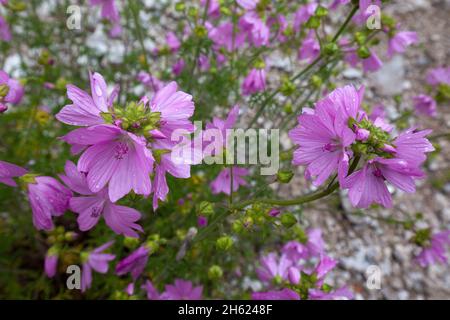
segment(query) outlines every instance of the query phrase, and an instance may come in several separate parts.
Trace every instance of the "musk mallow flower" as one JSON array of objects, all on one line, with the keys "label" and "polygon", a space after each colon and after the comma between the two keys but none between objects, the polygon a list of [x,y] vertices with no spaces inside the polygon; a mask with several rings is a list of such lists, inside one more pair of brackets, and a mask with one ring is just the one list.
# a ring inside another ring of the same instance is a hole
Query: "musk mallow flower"
[{"label": "musk mallow flower", "polygon": [[48,278],[52,278],[56,275],[58,259],[58,254],[59,256],[58,250],[56,246],[52,246],[54,247],[49,248],[46,254],[44,262],[44,271]]},{"label": "musk mallow flower", "polygon": [[10,42],[12,37],[11,36],[11,32],[9,26],[6,21],[5,18],[0,15],[0,40],[2,40],[6,42]]},{"label": "musk mallow flower", "polygon": [[179,76],[183,71],[185,67],[185,60],[182,58],[181,58],[175,62],[172,67],[172,71],[175,76]]},{"label": "musk mallow flower", "polygon": [[135,222],[140,219],[140,213],[135,209],[128,207],[114,204],[109,198],[106,187],[95,193],[90,190],[88,186],[86,175],[78,171],[76,165],[70,161],[67,161],[65,167],[65,174],[62,174],[58,177],[72,190],[81,196],[75,196],[70,199],[69,204],[70,210],[78,214],[77,222],[81,231],[87,231],[94,227],[98,222],[101,216],[105,219],[105,223],[117,234],[122,234],[129,237],[138,237],[137,231],[143,231],[143,229]]},{"label": "musk mallow flower", "polygon": [[293,160],[293,164],[298,165],[306,165],[307,167],[305,174],[307,178],[311,178],[314,185],[318,186],[324,183],[333,173],[337,171],[339,180],[341,183],[347,174],[351,153],[347,148],[353,143],[356,137],[354,132],[348,126],[348,120],[351,118],[355,119],[358,115],[361,103],[362,88],[358,91],[352,86],[336,89],[325,98],[316,103],[316,109],[311,113],[304,113],[298,117],[299,125],[289,132],[289,136],[293,142],[300,146],[294,151]]},{"label": "musk mallow flower", "polygon": [[224,22],[215,27],[211,26],[208,29],[208,37],[213,41],[215,49],[223,48],[230,52],[231,52],[239,48],[244,44],[247,34],[248,33],[242,32],[238,32],[234,33],[234,26],[232,22]]},{"label": "musk mallow flower", "polygon": [[102,75],[98,73],[89,73],[90,78],[91,94],[89,94],[74,85],[70,84],[67,85],[67,96],[73,103],[65,106],[64,106],[56,116],[58,120],[66,124],[77,126],[90,126],[104,123],[104,120],[100,114],[109,112],[117,93],[117,89],[110,94],[108,94],[107,85]]},{"label": "musk mallow flower", "polygon": [[164,83],[160,80],[154,76],[144,71],[140,71],[137,76],[138,81],[145,85],[147,89],[149,89],[155,92],[156,93],[157,92],[164,87]]},{"label": "musk mallow flower", "polygon": [[259,2],[259,0],[237,0],[237,4],[244,9],[249,11],[254,10]]},{"label": "musk mallow flower", "polygon": [[70,199],[72,196],[72,192],[55,179],[51,177],[43,176],[36,177],[30,177],[28,185],[28,198],[32,209],[34,226],[39,230],[52,230],[54,227],[52,216],[61,216],[68,208]]},{"label": "musk mallow flower", "polygon": [[376,203],[388,208],[392,206],[392,199],[389,191],[384,181],[386,181],[400,189],[406,192],[411,193],[415,192],[415,179],[419,179],[424,177],[424,173],[414,164],[410,164],[406,160],[399,158],[385,158],[377,157],[367,162],[362,169],[358,170],[347,177],[342,184],[343,188],[349,189],[349,197],[350,201],[354,207],[362,208],[366,208],[372,204]]},{"label": "musk mallow flower", "polygon": [[87,148],[82,154],[78,162],[78,171],[87,173],[86,179],[89,188],[93,193],[98,193],[107,186],[109,199],[114,202],[120,199],[132,190],[137,194],[146,196],[150,194],[151,190],[151,185],[150,174],[152,170],[154,159],[149,149],[147,148],[145,139],[132,133],[115,126],[106,124],[76,129],[66,135],[62,139],[70,144],[74,145],[83,146]]},{"label": "musk mallow flower", "polygon": [[130,273],[134,281],[141,275],[145,268],[147,264],[150,253],[150,249],[147,245],[142,245],[126,257],[120,261],[116,266],[115,271],[117,275],[124,275]]},{"label": "musk mallow flower", "polygon": [[440,68],[435,68],[430,70],[427,74],[426,80],[428,84],[434,87],[439,85],[442,84],[450,85],[450,67],[438,67]]},{"label": "musk mallow flower", "polygon": [[447,263],[446,249],[445,246],[450,246],[450,230],[446,230],[435,234],[430,237],[423,246],[422,250],[416,258],[418,264],[423,267],[434,264],[439,263]]},{"label": "musk mallow flower", "polygon": [[369,49],[370,56],[364,59],[360,58],[357,54],[355,50],[349,50],[345,52],[345,61],[349,63],[352,67],[356,67],[361,62],[364,72],[374,72],[378,70],[382,67],[383,63],[382,62],[376,53],[371,49]]},{"label": "musk mallow flower", "polygon": [[166,38],[166,42],[168,47],[172,53],[173,53],[177,52],[180,48],[181,47],[181,43],[177,37],[175,33],[170,31],[170,32],[167,33]]},{"label": "musk mallow flower", "polygon": [[292,265],[292,261],[284,254],[279,257],[276,253],[272,252],[260,258],[260,266],[256,270],[257,275],[260,280],[268,283],[275,282],[281,282],[288,279],[288,273],[289,269]]},{"label": "musk mallow flower", "polygon": [[103,252],[106,250],[112,245],[114,241],[110,241],[91,251],[81,253],[82,266],[81,287],[81,291],[84,292],[91,287],[92,283],[92,270],[103,274],[108,272],[109,266],[109,262],[115,259],[115,255],[106,253]]},{"label": "musk mallow flower", "polygon": [[20,103],[24,93],[24,89],[18,80],[10,78],[8,74],[4,71],[0,69],[0,105],[4,105],[6,109],[6,103],[14,104],[15,105]]},{"label": "musk mallow flower", "polygon": [[302,25],[308,21],[314,14],[317,8],[318,4],[314,1],[313,2],[303,5],[302,4],[296,12],[295,12],[293,24],[293,28],[295,32],[299,32]]},{"label": "musk mallow flower", "polygon": [[253,68],[245,78],[242,84],[241,88],[244,95],[250,95],[255,93],[264,91],[266,88],[266,73],[264,68]]},{"label": "musk mallow flower", "polygon": [[198,286],[194,287],[192,282],[186,280],[180,279],[176,279],[174,284],[168,285],[165,286],[165,291],[161,295],[161,300],[202,300],[202,294],[203,286]]},{"label": "musk mallow flower", "polygon": [[253,301],[254,300],[300,300],[300,295],[292,289],[284,288],[285,289],[262,292],[253,292],[251,296]]},{"label": "musk mallow flower", "polygon": [[258,47],[268,45],[270,31],[267,25],[260,18],[256,12],[251,11],[243,15],[239,20],[239,26],[242,32],[246,34],[248,39],[249,43],[253,44],[253,46]]},{"label": "musk mallow flower", "polygon": [[319,56],[320,52],[320,45],[315,35],[313,30],[310,30],[310,31],[307,35],[303,40],[300,48],[299,49],[298,56],[299,60],[306,60],[309,62],[311,62]]},{"label": "musk mallow flower", "polygon": [[231,195],[231,180],[233,180],[232,192],[236,192],[240,186],[245,186],[248,184],[243,177],[247,176],[249,173],[248,169],[235,166],[231,168],[224,168],[214,180],[210,183],[211,190],[213,194],[226,193],[224,194]]},{"label": "musk mallow flower", "polygon": [[201,0],[200,3],[203,7],[204,6],[208,5],[207,11],[208,17],[215,19],[219,18],[220,16],[220,4],[218,0]]},{"label": "musk mallow flower", "polygon": [[18,177],[22,176],[27,173],[27,170],[21,167],[11,163],[3,161],[0,160],[0,183],[6,184],[7,185],[13,187],[17,186],[17,183],[12,179]]},{"label": "musk mallow flower", "polygon": [[416,32],[406,31],[397,32],[394,36],[389,39],[387,53],[389,57],[393,56],[394,54],[398,53],[400,54],[405,52],[407,47],[414,44],[418,43],[419,40]]},{"label": "musk mallow flower", "polygon": [[282,249],[282,253],[286,255],[295,265],[302,259],[306,259],[319,256],[323,254],[325,249],[325,243],[322,237],[322,233],[320,229],[315,228],[311,228],[306,231],[306,237],[305,241],[301,243],[297,241],[290,241],[285,244]]},{"label": "musk mallow flower", "polygon": [[415,110],[418,115],[423,115],[427,116],[434,117],[437,115],[437,109],[436,111],[437,104],[435,100],[431,97],[427,95],[423,94],[419,94],[419,95],[413,97],[413,101]]},{"label": "musk mallow flower", "polygon": [[179,160],[172,156],[169,150],[173,148],[173,144],[165,139],[156,140],[152,145],[156,157],[154,178],[153,183],[153,208],[155,211],[158,207],[158,200],[164,201],[166,200],[169,189],[166,178],[166,173],[178,178],[190,178],[190,164],[180,159]]}]

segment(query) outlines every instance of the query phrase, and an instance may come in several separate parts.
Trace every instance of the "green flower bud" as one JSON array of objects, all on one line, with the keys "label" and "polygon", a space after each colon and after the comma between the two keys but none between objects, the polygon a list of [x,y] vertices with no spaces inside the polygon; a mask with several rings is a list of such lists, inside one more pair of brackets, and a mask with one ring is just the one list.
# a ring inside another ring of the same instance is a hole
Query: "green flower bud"
[{"label": "green flower bud", "polygon": [[229,250],[233,245],[233,241],[231,237],[227,236],[223,236],[216,240],[216,248],[220,250],[225,251]]},{"label": "green flower bud", "polygon": [[137,238],[130,237],[126,237],[123,239],[123,243],[125,247],[129,249],[133,249],[137,247],[139,244],[139,239]]},{"label": "green flower bud", "polygon": [[198,16],[198,9],[195,7],[190,7],[188,10],[188,16],[192,18],[197,18]]},{"label": "green flower bud", "polygon": [[210,267],[208,271],[208,275],[209,279],[214,280],[220,279],[223,275],[223,271],[221,267],[217,265],[214,265]]},{"label": "green flower bud", "polygon": [[289,96],[293,94],[295,92],[296,88],[295,84],[288,79],[289,78],[284,78],[282,81],[282,86],[281,84],[280,92],[285,96]]},{"label": "green flower bud", "polygon": [[179,12],[181,12],[185,10],[185,6],[186,7],[184,2],[181,1],[175,4],[175,10]]},{"label": "green flower bud", "polygon": [[214,214],[214,209],[213,204],[207,201],[202,201],[199,206],[198,211],[198,215],[209,216]]},{"label": "green flower bud", "polygon": [[221,15],[222,14],[225,16],[229,16],[233,13],[231,11],[228,7],[222,6],[220,8]]},{"label": "green flower bud", "polygon": [[291,171],[280,170],[277,174],[277,181],[281,182],[282,183],[289,183],[294,175],[295,174]]},{"label": "green flower bud", "polygon": [[291,102],[287,102],[284,106],[283,108],[284,112],[288,114],[292,114],[293,112],[293,107]]},{"label": "green flower bud", "polygon": [[318,6],[315,12],[315,15],[320,18],[323,17],[327,16],[328,14],[328,9],[322,6]]},{"label": "green flower bud", "polygon": [[281,217],[281,223],[284,227],[289,228],[293,226],[297,223],[297,220],[295,216],[291,213],[284,213]]},{"label": "green flower bud", "polygon": [[234,233],[239,234],[243,232],[244,231],[244,227],[242,221],[240,220],[235,220],[232,225],[232,229]]},{"label": "green flower bud", "polygon": [[339,49],[338,45],[334,42],[333,42],[326,44],[323,48],[324,53],[329,56],[331,56],[335,54]]},{"label": "green flower bud", "polygon": [[317,75],[313,75],[310,80],[312,85],[316,88],[320,88],[321,84],[322,86],[323,81],[321,77]]},{"label": "green flower bud", "polygon": [[371,55],[370,51],[369,50],[366,46],[362,46],[357,49],[357,53],[358,57],[362,59],[366,59],[370,57]]},{"label": "green flower bud", "polygon": [[287,150],[289,151],[283,151],[280,153],[280,157],[281,161],[287,161],[292,159],[293,155],[293,154],[292,150]]},{"label": "green flower bud", "polygon": [[203,38],[206,37],[207,33],[207,29],[203,26],[196,26],[194,30],[195,35],[199,38]]},{"label": "green flower bud", "polygon": [[70,242],[76,239],[77,238],[77,234],[75,232],[69,231],[64,234],[64,240],[68,242]]},{"label": "green flower bud", "polygon": [[361,32],[356,32],[354,37],[356,42],[360,45],[363,45],[366,41],[367,37]]},{"label": "green flower bud", "polygon": [[315,16],[312,16],[305,24],[308,29],[317,29],[319,28],[321,23],[319,18]]},{"label": "green flower bud", "polygon": [[420,246],[424,246],[427,245],[427,244],[431,238],[431,229],[429,228],[423,228],[425,229],[420,229],[418,230],[413,238],[414,243],[415,243]]}]

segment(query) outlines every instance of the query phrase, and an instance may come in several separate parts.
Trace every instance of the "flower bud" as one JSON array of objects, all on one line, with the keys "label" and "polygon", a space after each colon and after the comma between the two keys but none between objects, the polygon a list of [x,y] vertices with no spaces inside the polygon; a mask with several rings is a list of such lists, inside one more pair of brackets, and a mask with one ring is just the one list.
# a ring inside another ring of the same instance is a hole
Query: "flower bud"
[{"label": "flower bud", "polygon": [[223,236],[216,240],[216,248],[220,250],[225,251],[229,250],[233,245],[233,241],[231,237],[227,236]]},{"label": "flower bud", "polygon": [[199,206],[198,210],[198,214],[201,215],[205,216],[209,216],[214,214],[214,211],[213,204],[207,201],[202,201]]},{"label": "flower bud", "polygon": [[287,171],[279,170],[277,174],[277,181],[281,182],[282,183],[289,183],[294,175],[294,174],[291,170]]},{"label": "flower bud", "polygon": [[362,59],[366,59],[370,57],[371,55],[370,51],[369,50],[366,46],[362,46],[357,49],[357,53],[358,57]]},{"label": "flower bud", "polygon": [[322,6],[318,6],[315,12],[315,15],[320,18],[323,17],[327,16],[328,14],[328,9]]},{"label": "flower bud", "polygon": [[133,249],[137,247],[139,244],[139,240],[138,238],[126,237],[125,237],[123,241],[124,246],[129,249]]},{"label": "flower bud", "polygon": [[292,213],[284,213],[281,217],[281,223],[284,227],[289,228],[293,226],[297,223],[297,219],[296,218]]},{"label": "flower bud", "polygon": [[220,279],[223,275],[223,271],[221,267],[217,265],[214,265],[210,267],[208,271],[208,275],[209,279],[213,280]]},{"label": "flower bud", "polygon": [[326,44],[323,49],[325,54],[329,56],[331,56],[335,54],[339,49],[338,45],[334,42],[333,42]]},{"label": "flower bud", "polygon": [[315,16],[312,16],[305,24],[307,28],[312,29],[317,29],[319,28],[321,23],[319,18]]},{"label": "flower bud", "polygon": [[184,11],[186,6],[185,7],[185,3],[181,1],[175,4],[175,10],[179,12]]}]

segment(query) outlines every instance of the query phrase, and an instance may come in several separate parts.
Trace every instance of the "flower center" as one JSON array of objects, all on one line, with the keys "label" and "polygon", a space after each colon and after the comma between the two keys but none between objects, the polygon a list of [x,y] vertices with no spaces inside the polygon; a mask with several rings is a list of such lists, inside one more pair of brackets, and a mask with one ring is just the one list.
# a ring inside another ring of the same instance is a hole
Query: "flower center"
[{"label": "flower center", "polygon": [[91,210],[91,214],[89,215],[93,218],[96,218],[100,216],[100,208],[95,206],[95,208],[94,206]]},{"label": "flower center", "polygon": [[119,142],[115,147],[114,149],[115,153],[114,155],[115,159],[120,160],[122,160],[129,150],[129,148],[127,144],[122,142]]}]

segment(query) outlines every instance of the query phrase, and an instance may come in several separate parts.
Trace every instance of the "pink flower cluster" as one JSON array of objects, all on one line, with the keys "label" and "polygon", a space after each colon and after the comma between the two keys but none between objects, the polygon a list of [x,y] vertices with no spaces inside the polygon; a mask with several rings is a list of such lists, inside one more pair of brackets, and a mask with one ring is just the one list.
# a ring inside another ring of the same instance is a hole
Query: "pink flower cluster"
[{"label": "pink flower cluster", "polygon": [[[363,96],[363,88],[357,90],[352,86],[346,86],[332,91],[328,96],[317,102],[314,109],[303,108],[303,113],[298,118],[299,125],[290,131],[289,135],[292,141],[300,146],[294,151],[293,164],[298,165],[306,165],[305,177],[311,179],[316,187],[324,184],[327,179],[336,173],[341,188],[348,189],[350,200],[353,206],[360,208],[366,208],[374,203],[389,207],[393,206],[390,193],[386,185],[386,181],[404,191],[410,193],[415,192],[415,179],[423,178],[424,174],[420,168],[426,159],[426,153],[433,151],[433,147],[426,137],[431,131],[427,130],[421,131],[411,128],[396,136],[392,136],[392,127],[388,125],[382,117],[377,115],[368,115],[361,107]],[[355,157],[363,159],[363,167],[353,172],[349,172],[349,165]]]},{"label": "pink flower cluster", "polygon": [[345,287],[335,289],[325,283],[325,276],[336,266],[337,261],[326,255],[324,242],[321,233],[320,229],[311,229],[307,231],[307,238],[305,242],[291,241],[285,244],[282,249],[280,255],[274,252],[269,253],[261,257],[259,266],[256,271],[259,278],[268,287],[269,291],[251,293],[254,300],[291,300],[310,299],[314,300],[345,299],[353,299],[353,294]]}]

